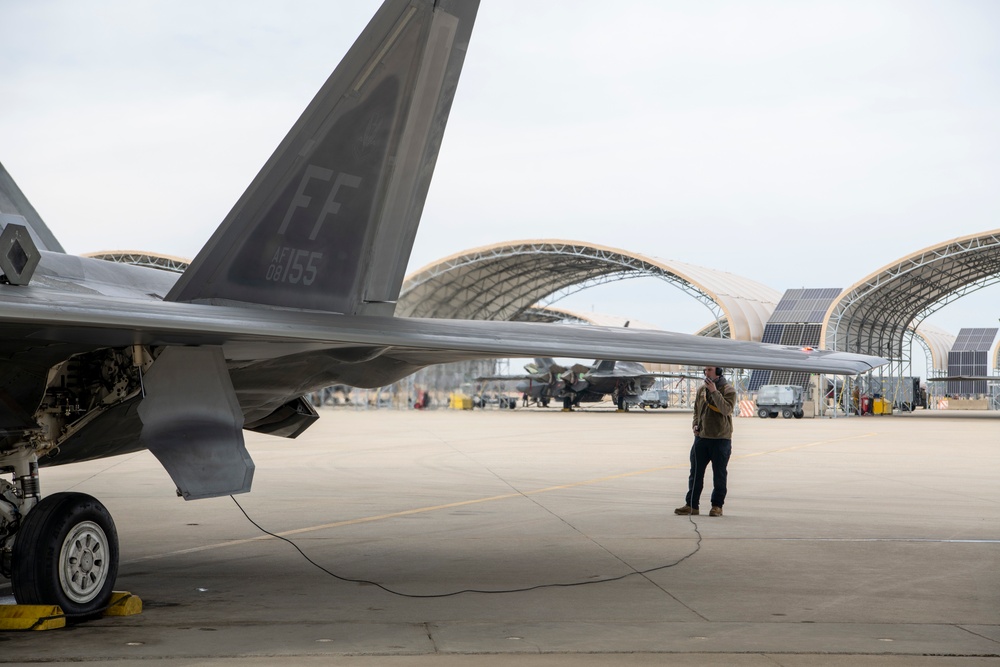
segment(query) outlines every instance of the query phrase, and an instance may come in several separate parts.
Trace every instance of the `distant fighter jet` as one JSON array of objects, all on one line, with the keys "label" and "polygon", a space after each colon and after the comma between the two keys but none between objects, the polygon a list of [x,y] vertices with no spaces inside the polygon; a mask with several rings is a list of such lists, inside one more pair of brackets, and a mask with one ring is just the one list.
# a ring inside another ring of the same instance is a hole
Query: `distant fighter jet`
[{"label": "distant fighter jet", "polygon": [[0,483],[0,572],[9,577],[18,603],[60,605],[68,615],[98,614],[109,602],[119,561],[117,533],[108,511],[93,497],[75,491],[42,497],[38,468],[149,449],[165,467],[183,499],[207,498],[250,491],[254,465],[244,445],[244,429],[294,439],[319,416],[304,396],[329,385],[385,386],[431,364],[485,358],[545,355],[854,374],[884,363],[883,358],[704,338],[672,333],[508,322],[395,318],[393,314],[479,4],[474,0],[387,0],[202,250],[180,277],[160,270],[68,255],[4,169],[0,169],[0,470],[13,475]]},{"label": "distant fighter jet", "polygon": [[527,397],[530,402],[547,407],[552,400],[561,398],[563,381],[558,375],[567,370],[560,366],[551,358],[535,358],[532,363],[524,365],[525,374],[513,375],[499,375],[481,376],[474,379],[478,382],[495,381],[517,381],[516,391]]},{"label": "distant fighter jet", "polygon": [[525,365],[526,375],[499,375],[477,377],[477,381],[502,380],[517,380],[516,391],[528,396],[530,401],[547,407],[551,400],[561,401],[567,410],[582,403],[600,402],[609,394],[619,410],[626,411],[631,407],[639,405],[641,394],[652,387],[657,377],[689,377],[681,374],[650,373],[641,363],[631,361],[597,360],[591,366],[576,364],[568,368],[557,364],[553,358],[535,358],[532,363]]},{"label": "distant fighter jet", "polygon": [[591,368],[575,364],[569,371],[570,375],[567,379],[568,395],[563,398],[565,408],[577,406],[581,403],[602,401],[609,394],[616,404],[618,410],[627,411],[630,407],[639,405],[642,393],[652,387],[658,377],[689,377],[679,374],[650,373],[640,362],[629,361],[597,360]]}]

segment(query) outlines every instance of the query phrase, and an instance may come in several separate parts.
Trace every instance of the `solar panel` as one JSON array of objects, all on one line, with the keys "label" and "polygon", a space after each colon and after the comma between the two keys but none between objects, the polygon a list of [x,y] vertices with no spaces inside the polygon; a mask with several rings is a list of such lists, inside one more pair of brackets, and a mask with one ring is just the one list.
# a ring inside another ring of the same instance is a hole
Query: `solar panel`
[{"label": "solar panel", "polygon": [[[818,288],[816,289],[790,289],[785,292],[765,327],[762,337],[762,342],[790,346],[819,346],[823,320],[829,307],[842,290],[838,288]],[[768,370],[753,370],[748,385],[748,391],[757,391],[761,386],[769,384],[788,384],[808,387],[809,373],[793,372],[775,372]]]},{"label": "solar panel", "polygon": [[804,327],[802,324],[786,324],[782,337],[782,344],[795,346],[801,344]]},{"label": "solar panel", "polygon": [[767,323],[822,323],[826,313],[832,303],[842,290],[838,288],[818,288],[814,289],[790,289],[785,292]]},{"label": "solar panel", "polygon": [[748,391],[753,392],[759,390],[761,386],[768,384],[773,384],[771,381],[772,371],[768,370],[758,370],[756,369],[752,371],[748,386]]},{"label": "solar panel", "polygon": [[784,328],[784,325],[778,324],[766,324],[762,339],[762,343],[780,344]]},{"label": "solar panel", "polygon": [[[954,376],[983,376],[989,374],[988,356],[999,328],[962,328],[959,333],[951,350],[948,354],[948,374]],[[983,380],[962,380],[958,381],[948,381],[946,390],[949,395],[980,395],[988,392],[987,382]]]},{"label": "solar panel", "polygon": [[963,328],[960,331],[951,349],[952,352],[989,351],[992,347],[999,328]]}]

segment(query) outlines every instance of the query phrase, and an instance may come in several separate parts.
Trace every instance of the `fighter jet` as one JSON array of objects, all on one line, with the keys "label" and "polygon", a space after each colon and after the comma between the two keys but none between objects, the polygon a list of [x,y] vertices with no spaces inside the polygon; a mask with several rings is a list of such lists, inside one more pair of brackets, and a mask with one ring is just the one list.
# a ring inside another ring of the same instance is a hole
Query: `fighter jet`
[{"label": "fighter jet", "polygon": [[575,365],[564,374],[566,390],[563,399],[563,408],[567,409],[588,402],[599,402],[609,395],[614,401],[619,411],[627,411],[630,407],[639,405],[642,393],[652,387],[658,377],[666,377],[675,378],[688,376],[677,374],[651,373],[640,363],[632,361],[598,360],[590,367]]},{"label": "fighter jet", "polygon": [[106,508],[92,496],[74,492],[42,495],[38,469],[148,449],[163,464],[181,497],[188,500],[248,492],[255,467],[244,445],[244,429],[293,439],[319,417],[304,395],[332,384],[383,387],[431,364],[494,357],[562,356],[854,374],[884,363],[883,359],[852,354],[709,339],[672,333],[524,323],[395,318],[393,314],[478,8],[476,0],[387,0],[183,275],[67,254],[5,169],[0,170],[0,469],[12,477],[0,481],[0,571],[11,579],[15,598],[21,604],[58,604],[67,615],[87,617],[108,605],[118,568],[119,550],[115,525]]},{"label": "fighter jet", "polygon": [[525,366],[526,375],[499,375],[478,377],[476,381],[504,381],[517,380],[516,390],[526,396],[530,401],[545,407],[553,400],[561,401],[565,411],[584,403],[599,402],[610,394],[619,411],[627,411],[630,407],[639,405],[641,394],[652,386],[658,377],[683,378],[687,375],[668,373],[651,373],[640,363],[631,361],[597,360],[592,365],[574,364],[568,368],[557,363],[551,358],[537,358]]},{"label": "fighter jet", "polygon": [[480,376],[474,379],[479,382],[501,381],[499,382],[516,381],[515,389],[533,403],[547,408],[552,399],[561,399],[564,381],[559,377],[560,373],[564,373],[566,369],[558,365],[553,358],[535,358],[532,362],[524,365],[525,373],[516,375],[494,375]]}]

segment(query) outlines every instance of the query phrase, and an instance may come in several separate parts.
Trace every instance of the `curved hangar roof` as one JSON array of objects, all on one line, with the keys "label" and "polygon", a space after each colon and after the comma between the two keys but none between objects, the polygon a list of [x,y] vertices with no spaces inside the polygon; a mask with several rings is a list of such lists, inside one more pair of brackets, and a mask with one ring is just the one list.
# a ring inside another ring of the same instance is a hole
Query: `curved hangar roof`
[{"label": "curved hangar roof", "polygon": [[922,322],[913,332],[917,340],[926,350],[930,357],[931,363],[931,368],[943,375],[947,373],[948,355],[956,340],[956,336],[938,327]]},{"label": "curved hangar roof", "polygon": [[100,251],[82,254],[83,256],[108,261],[151,267],[175,273],[183,273],[189,264],[190,260],[174,256],[135,250],[112,250],[108,251]]},{"label": "curved hangar roof", "polygon": [[622,279],[653,276],[663,279],[703,302],[715,315],[722,331],[735,340],[760,340],[766,323],[781,296],[778,291],[749,279],[725,272],[675,261],[658,259],[604,246],[561,240],[538,240],[509,242],[471,249],[445,258],[412,274],[405,279],[395,312],[397,316],[499,320],[522,320],[533,306],[551,303],[571,293],[596,285]]},{"label": "curved hangar roof", "polygon": [[828,349],[869,354],[897,359],[902,358],[905,341],[912,335],[911,324],[919,328],[923,319],[947,304],[967,294],[1000,281],[1000,229],[957,238],[913,253],[877,271],[845,290],[835,301],[826,315],[821,346]]}]

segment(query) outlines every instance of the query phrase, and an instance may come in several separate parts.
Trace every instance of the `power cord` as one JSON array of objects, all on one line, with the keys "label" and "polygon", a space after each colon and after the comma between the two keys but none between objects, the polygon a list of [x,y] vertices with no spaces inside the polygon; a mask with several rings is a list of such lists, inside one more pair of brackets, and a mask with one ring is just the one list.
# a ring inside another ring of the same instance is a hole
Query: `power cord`
[{"label": "power cord", "polygon": [[701,546],[702,536],[696,523],[688,516],[698,537],[695,548],[688,554],[671,563],[643,570],[635,570],[618,576],[574,582],[541,584],[520,588],[488,590],[472,588],[437,594],[414,594],[397,591],[377,582],[369,580],[342,576],[335,573],[317,563],[304,553],[300,547],[292,541],[284,537],[268,531],[251,518],[235,497],[230,496],[245,517],[260,531],[265,534],[288,543],[310,564],[330,576],[343,582],[372,585],[396,596],[408,598],[443,598],[468,593],[489,594],[518,593],[547,588],[565,588],[618,581],[633,576],[644,576],[650,573],[670,568],[680,564],[698,552]]}]

